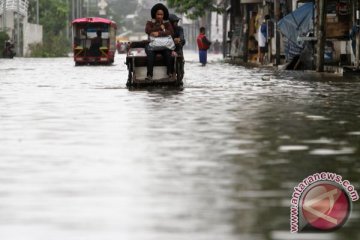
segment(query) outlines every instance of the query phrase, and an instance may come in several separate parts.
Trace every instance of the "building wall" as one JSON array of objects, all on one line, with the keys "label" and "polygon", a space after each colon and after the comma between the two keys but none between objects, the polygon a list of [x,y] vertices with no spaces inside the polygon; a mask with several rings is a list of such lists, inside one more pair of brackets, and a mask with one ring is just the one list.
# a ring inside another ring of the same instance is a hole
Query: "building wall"
[{"label": "building wall", "polygon": [[211,15],[211,25],[210,38],[212,42],[215,42],[217,40],[220,42],[222,42],[223,36],[223,19],[222,15],[218,14],[213,12]]},{"label": "building wall", "polygon": [[6,32],[7,32],[11,39],[13,38],[13,33],[15,22],[14,16],[14,12],[12,11],[7,11],[5,14],[5,22],[6,26],[2,26],[4,25],[4,18],[2,13],[0,20],[0,25],[1,27],[5,27]]},{"label": "building wall", "polygon": [[[20,20],[22,24],[20,31],[23,31],[22,33],[20,32],[20,43],[18,43],[17,35],[17,29],[16,31],[17,25],[16,19],[14,11],[6,11],[6,22],[5,20],[6,25],[5,28],[10,38],[15,44],[15,48],[17,51],[17,56],[29,56],[30,52],[29,51],[29,44],[36,43],[42,43],[43,30],[41,25],[39,25],[28,23],[26,19],[22,15]],[[1,17],[0,22],[0,26],[3,27],[3,17]]]},{"label": "building wall", "polygon": [[24,56],[29,56],[31,52],[30,53],[29,45],[32,44],[38,43],[42,43],[43,29],[44,28],[40,25],[29,23],[24,23],[24,35],[23,33],[24,39],[24,48],[23,50]]}]

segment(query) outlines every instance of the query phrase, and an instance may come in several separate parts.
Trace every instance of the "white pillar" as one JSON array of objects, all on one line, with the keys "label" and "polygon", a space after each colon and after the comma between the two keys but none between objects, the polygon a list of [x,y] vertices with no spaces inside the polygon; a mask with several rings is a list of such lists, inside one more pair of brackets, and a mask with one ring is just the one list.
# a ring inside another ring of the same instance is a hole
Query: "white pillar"
[{"label": "white pillar", "polygon": [[7,11],[6,6],[6,0],[3,0],[3,22],[2,20],[3,25],[2,28],[5,33],[6,31],[6,19],[7,18],[6,14],[7,16],[6,11]]},{"label": "white pillar", "polygon": [[16,33],[17,31],[17,38],[16,42],[17,41],[16,45],[17,51],[17,56],[21,56],[20,47],[20,0],[17,0],[17,10],[16,17],[17,25],[16,29],[17,27]]}]

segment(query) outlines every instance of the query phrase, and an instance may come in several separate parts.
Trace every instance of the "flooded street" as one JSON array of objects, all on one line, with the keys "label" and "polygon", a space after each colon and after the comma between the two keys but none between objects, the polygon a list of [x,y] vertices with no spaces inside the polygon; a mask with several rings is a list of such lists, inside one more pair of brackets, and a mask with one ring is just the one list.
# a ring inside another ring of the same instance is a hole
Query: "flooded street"
[{"label": "flooded street", "polygon": [[322,239],[332,240],[359,239],[360,207],[358,202],[354,203],[350,218],[343,228],[327,234],[290,234],[290,199],[295,186],[304,178],[317,172],[328,171],[340,174],[356,187],[360,188],[360,81],[308,75],[301,72],[274,72],[270,70],[229,65],[220,61],[220,56],[209,56],[210,62],[206,67],[201,67],[195,53],[188,52],[186,57],[184,89],[155,88],[129,91],[126,87],[127,73],[124,55],[117,55],[114,66],[93,66],[75,67],[71,58],[36,59],[26,58],[0,59],[0,235],[2,240],[190,240],[259,240]]}]

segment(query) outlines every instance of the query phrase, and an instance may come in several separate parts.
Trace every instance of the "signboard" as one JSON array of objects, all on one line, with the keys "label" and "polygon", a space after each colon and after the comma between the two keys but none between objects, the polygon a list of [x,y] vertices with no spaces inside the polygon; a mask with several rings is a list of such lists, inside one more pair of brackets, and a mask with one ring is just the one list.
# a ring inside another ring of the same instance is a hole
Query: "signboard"
[{"label": "signboard", "polygon": [[100,0],[98,4],[99,9],[100,7],[99,14],[100,15],[106,15],[106,11],[105,9],[108,5],[106,1],[104,0]]}]

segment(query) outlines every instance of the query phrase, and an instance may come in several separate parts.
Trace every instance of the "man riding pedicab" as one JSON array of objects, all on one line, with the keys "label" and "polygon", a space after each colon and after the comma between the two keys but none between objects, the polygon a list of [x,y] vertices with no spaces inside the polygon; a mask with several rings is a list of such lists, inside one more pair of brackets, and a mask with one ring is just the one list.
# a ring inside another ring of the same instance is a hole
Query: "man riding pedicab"
[{"label": "man riding pedicab", "polygon": [[181,19],[177,15],[173,14],[169,14],[169,20],[173,28],[174,32],[173,38],[175,45],[175,49],[172,53],[172,68],[174,68],[174,65],[175,57],[180,57],[182,58],[177,58],[181,61],[178,66],[181,68],[180,74],[181,74],[180,78],[182,79],[184,74],[184,63],[185,63],[183,55],[183,47],[186,43],[186,41],[184,35],[184,31],[182,27],[178,25],[178,24]]}]

